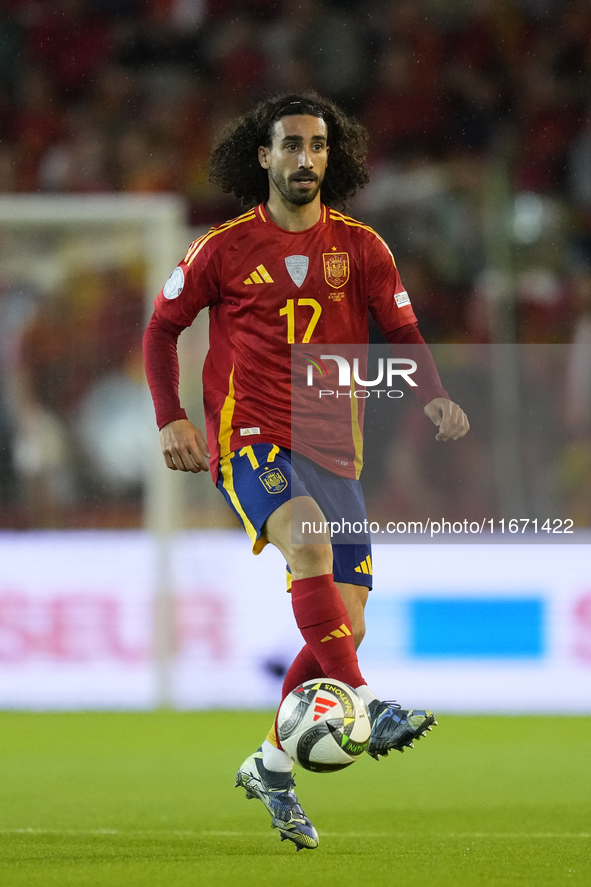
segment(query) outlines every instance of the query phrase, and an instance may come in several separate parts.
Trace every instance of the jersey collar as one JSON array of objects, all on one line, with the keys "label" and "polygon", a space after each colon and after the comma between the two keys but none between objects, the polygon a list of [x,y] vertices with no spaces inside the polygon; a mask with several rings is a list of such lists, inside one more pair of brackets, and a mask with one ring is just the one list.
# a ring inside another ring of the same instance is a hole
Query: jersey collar
[{"label": "jersey collar", "polygon": [[255,212],[260,222],[264,223],[268,223],[281,230],[291,234],[304,234],[309,232],[319,225],[328,223],[329,214],[327,206],[321,203],[321,214],[318,222],[310,228],[295,232],[289,232],[272,222],[269,216],[264,203],[260,203],[256,208]]}]

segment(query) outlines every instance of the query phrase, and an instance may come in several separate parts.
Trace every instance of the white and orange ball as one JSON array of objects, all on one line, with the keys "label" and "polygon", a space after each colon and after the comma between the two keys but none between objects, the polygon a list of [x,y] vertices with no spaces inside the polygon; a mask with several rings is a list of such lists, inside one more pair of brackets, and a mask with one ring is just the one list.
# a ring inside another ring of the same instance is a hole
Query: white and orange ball
[{"label": "white and orange ball", "polygon": [[354,763],[369,746],[371,727],[367,706],[350,686],[342,682],[325,678],[320,678],[303,683],[290,692],[280,707],[277,722],[278,737],[284,751],[297,763],[308,770],[316,772],[329,772],[342,769]]}]

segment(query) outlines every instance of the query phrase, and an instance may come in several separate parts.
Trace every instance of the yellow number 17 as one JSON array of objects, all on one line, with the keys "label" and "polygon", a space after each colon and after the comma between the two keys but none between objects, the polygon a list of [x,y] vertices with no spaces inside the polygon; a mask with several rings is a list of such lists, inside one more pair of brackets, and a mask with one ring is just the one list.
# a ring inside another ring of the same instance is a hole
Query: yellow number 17
[{"label": "yellow number 17", "polygon": [[[302,339],[302,344],[309,343],[322,311],[322,307],[317,300],[308,298],[301,298],[297,300],[297,306],[307,306],[313,308],[313,313]],[[287,343],[292,345],[295,341],[295,299],[288,299],[286,304],[279,312],[280,316],[287,316]]]}]

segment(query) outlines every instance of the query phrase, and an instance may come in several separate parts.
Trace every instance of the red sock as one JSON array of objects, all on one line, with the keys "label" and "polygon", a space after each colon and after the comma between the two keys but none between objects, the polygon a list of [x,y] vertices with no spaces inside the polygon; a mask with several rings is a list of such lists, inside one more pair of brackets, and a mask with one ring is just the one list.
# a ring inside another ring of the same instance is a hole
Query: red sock
[{"label": "red sock", "polygon": [[323,673],[328,677],[343,681],[354,688],[366,683],[360,672],[352,634],[351,623],[344,603],[331,573],[321,576],[292,581],[292,604],[296,621],[310,651],[321,667]]},{"label": "red sock", "polygon": [[282,701],[296,687],[308,680],[325,676],[322,668],[308,646],[306,644],[298,654],[289,669],[285,677],[282,690]]}]

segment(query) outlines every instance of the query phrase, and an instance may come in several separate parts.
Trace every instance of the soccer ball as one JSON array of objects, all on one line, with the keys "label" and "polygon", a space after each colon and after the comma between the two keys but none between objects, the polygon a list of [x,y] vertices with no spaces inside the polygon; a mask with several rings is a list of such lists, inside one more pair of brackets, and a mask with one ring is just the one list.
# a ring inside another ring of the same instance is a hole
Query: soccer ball
[{"label": "soccer ball", "polygon": [[305,682],[290,692],[281,705],[278,715],[277,724],[278,737],[282,747],[292,759],[306,769],[315,772],[329,772],[342,769],[354,763],[368,747],[371,731],[368,709],[365,704],[350,686],[340,681],[322,678]]}]

